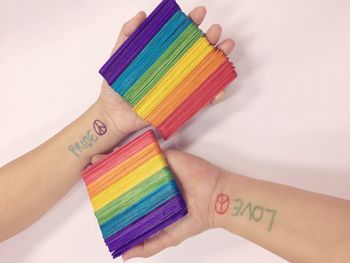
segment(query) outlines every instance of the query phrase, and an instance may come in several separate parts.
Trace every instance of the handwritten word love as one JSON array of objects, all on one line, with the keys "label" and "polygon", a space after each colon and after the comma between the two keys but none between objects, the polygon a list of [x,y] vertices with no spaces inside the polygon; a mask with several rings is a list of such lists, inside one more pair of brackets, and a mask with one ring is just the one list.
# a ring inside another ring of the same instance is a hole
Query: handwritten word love
[{"label": "handwritten word love", "polygon": [[268,230],[270,232],[273,226],[275,218],[277,211],[272,209],[268,209],[261,206],[257,206],[253,205],[250,201],[246,203],[241,199],[235,199],[232,214],[232,216],[243,216],[248,215],[249,220],[259,222],[265,218],[269,219],[269,223]]}]

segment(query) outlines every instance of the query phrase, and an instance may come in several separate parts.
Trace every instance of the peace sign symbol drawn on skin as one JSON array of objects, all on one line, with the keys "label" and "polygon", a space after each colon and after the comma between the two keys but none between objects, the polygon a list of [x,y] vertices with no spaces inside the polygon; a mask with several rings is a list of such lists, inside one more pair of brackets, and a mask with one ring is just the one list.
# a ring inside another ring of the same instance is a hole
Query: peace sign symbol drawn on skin
[{"label": "peace sign symbol drawn on skin", "polygon": [[230,199],[228,195],[220,193],[217,197],[215,205],[215,210],[217,214],[222,215],[226,213],[229,207],[230,201]]},{"label": "peace sign symbol drawn on skin", "polygon": [[95,120],[93,124],[94,129],[97,135],[102,136],[107,133],[107,127],[103,122],[99,120]]}]

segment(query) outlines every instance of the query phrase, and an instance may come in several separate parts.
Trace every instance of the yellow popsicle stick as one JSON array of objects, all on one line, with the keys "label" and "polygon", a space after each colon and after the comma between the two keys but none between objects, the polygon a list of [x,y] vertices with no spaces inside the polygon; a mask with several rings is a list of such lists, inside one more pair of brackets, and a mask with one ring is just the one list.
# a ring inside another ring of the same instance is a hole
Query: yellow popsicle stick
[{"label": "yellow popsicle stick", "polygon": [[161,154],[159,154],[151,159],[147,162],[132,172],[128,175],[124,177],[116,183],[106,189],[102,192],[95,196],[91,201],[95,212],[97,211],[124,193],[152,175],[163,168],[167,166],[166,162]]},{"label": "yellow popsicle stick", "polygon": [[175,65],[157,84],[135,107],[134,110],[143,118],[159,104],[166,95],[170,92],[192,71],[210,51],[214,49],[205,37],[201,37],[186,53]]},{"label": "yellow popsicle stick", "polygon": [[218,50],[212,50],[198,65],[195,69],[182,80],[176,88],[171,91],[155,109],[147,114],[145,118],[148,121],[154,126],[157,127],[161,123],[185,100],[216,70],[227,58]]},{"label": "yellow popsicle stick", "polygon": [[145,99],[140,101],[139,105],[136,106],[136,110],[142,117],[154,108],[161,102],[162,98],[168,94],[204,57],[212,48],[204,36],[196,42],[196,43],[179,61],[159,82],[145,97]]},{"label": "yellow popsicle stick", "polygon": [[156,143],[151,143],[143,149],[131,157],[121,163],[112,169],[92,183],[87,187],[91,199],[95,196],[100,192],[107,188],[134,170],[139,166],[146,162],[153,157],[158,154],[160,154],[160,149]]}]

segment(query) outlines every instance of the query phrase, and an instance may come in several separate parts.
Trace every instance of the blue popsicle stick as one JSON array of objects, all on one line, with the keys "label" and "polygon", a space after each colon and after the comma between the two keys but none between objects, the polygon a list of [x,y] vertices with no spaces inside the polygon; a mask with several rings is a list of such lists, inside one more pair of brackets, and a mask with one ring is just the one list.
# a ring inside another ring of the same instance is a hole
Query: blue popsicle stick
[{"label": "blue popsicle stick", "polygon": [[127,92],[137,81],[156,61],[171,45],[186,29],[192,22],[182,11],[178,11],[168,22],[156,35],[149,43],[139,54],[134,60],[118,78],[112,85],[113,89],[121,95],[125,95]]},{"label": "blue popsicle stick", "polygon": [[143,216],[151,212],[151,211],[159,206],[176,195],[180,193],[174,179],[154,189],[156,190],[125,210],[121,213],[118,214],[105,223],[100,226],[104,239],[105,239],[129,225]]}]

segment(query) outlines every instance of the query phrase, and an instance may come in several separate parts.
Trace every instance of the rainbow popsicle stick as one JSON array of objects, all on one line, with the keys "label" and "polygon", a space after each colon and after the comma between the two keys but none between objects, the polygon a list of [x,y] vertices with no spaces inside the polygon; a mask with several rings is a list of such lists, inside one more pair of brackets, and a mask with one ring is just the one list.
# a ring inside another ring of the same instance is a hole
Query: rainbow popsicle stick
[{"label": "rainbow popsicle stick", "polygon": [[224,53],[209,43],[203,33],[182,11],[175,0],[163,0],[160,4],[112,56],[100,70],[101,74],[113,88],[117,92],[132,105],[135,112],[142,118],[156,127],[164,139],[167,139],[187,121],[213,99],[216,95],[230,84],[237,76],[233,65]]},{"label": "rainbow popsicle stick", "polygon": [[163,156],[152,130],[143,134],[97,163],[87,168],[82,175],[86,185],[92,205],[104,239],[113,257],[117,257],[182,217],[187,213],[186,205],[172,174]]}]

